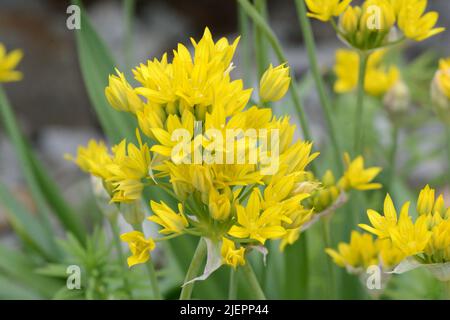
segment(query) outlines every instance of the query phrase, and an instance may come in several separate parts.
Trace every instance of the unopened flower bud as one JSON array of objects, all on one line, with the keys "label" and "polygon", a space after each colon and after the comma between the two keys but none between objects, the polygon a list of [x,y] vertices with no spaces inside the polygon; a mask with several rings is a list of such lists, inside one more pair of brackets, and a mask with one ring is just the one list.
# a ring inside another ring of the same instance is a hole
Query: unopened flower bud
[{"label": "unopened flower bud", "polygon": [[387,92],[384,97],[384,106],[389,114],[393,117],[395,117],[403,114],[407,111],[411,101],[410,96],[410,92],[408,86],[402,81],[397,81]]},{"label": "unopened flower bud", "polygon": [[289,74],[289,67],[286,67],[285,64],[280,65],[274,68],[271,64],[267,70],[264,73],[260,81],[260,97],[262,101],[271,102],[277,101],[283,98],[288,91],[291,80]]}]

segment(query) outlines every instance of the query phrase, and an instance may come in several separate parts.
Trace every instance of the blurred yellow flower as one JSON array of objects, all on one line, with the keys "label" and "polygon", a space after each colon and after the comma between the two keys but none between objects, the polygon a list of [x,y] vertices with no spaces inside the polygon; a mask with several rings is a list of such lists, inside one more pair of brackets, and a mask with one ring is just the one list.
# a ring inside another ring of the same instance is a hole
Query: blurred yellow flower
[{"label": "blurred yellow flower", "polygon": [[127,261],[129,267],[139,264],[147,262],[150,258],[150,252],[155,249],[155,245],[154,241],[150,238],[146,239],[143,233],[138,231],[131,231],[120,236],[121,240],[128,243],[132,256],[128,257]]},{"label": "blurred yellow flower", "polygon": [[152,201],[150,203],[154,215],[147,218],[149,220],[162,226],[163,228],[159,232],[163,234],[178,233],[182,233],[183,231],[189,224],[185,216],[183,211],[183,207],[181,203],[178,204],[178,213],[174,212],[169,206],[162,201],[159,203]]},{"label": "blurred yellow flower", "polygon": [[439,63],[439,68],[436,72],[432,82],[431,89],[432,105],[435,112],[444,123],[450,125],[450,58],[445,59],[441,59]]},{"label": "blurred yellow flower", "polygon": [[223,259],[223,262],[228,265],[234,268],[235,270],[238,265],[245,265],[245,248],[243,247],[238,248],[240,249],[236,249],[235,244],[234,242],[224,237],[222,240],[221,254]]},{"label": "blurred yellow flower", "polygon": [[438,19],[439,15],[438,13],[433,11],[424,14],[427,6],[427,0],[410,0],[402,2],[398,16],[398,24],[399,28],[407,38],[417,41],[422,41],[430,37],[445,31],[445,28],[434,28]]},{"label": "blurred yellow flower", "polygon": [[[391,89],[396,84],[400,78],[400,73],[397,67],[392,65],[388,67],[383,66],[381,62],[385,52],[384,50],[380,50],[373,53],[369,56],[365,77],[365,91],[372,96],[381,96]],[[333,89],[338,93],[344,93],[352,91],[357,88],[359,69],[359,54],[351,50],[341,49],[336,51],[336,62],[334,69],[337,78]]]},{"label": "blurred yellow flower", "polygon": [[351,161],[349,154],[345,152],[344,157],[344,161],[347,167],[345,172],[343,176],[338,183],[341,188],[345,190],[353,189],[360,190],[368,190],[379,189],[383,186],[379,183],[372,183],[373,179],[379,174],[382,168],[378,167],[374,167],[364,168],[364,159],[361,155]]},{"label": "blurred yellow flower", "polygon": [[307,6],[310,11],[308,14],[309,17],[315,18],[322,21],[327,21],[334,17],[339,16],[348,6],[352,0],[305,0]]},{"label": "blurred yellow flower", "polygon": [[379,251],[371,235],[354,231],[352,231],[351,236],[350,243],[339,242],[337,251],[329,248],[326,249],[326,253],[331,256],[333,260],[338,266],[343,267],[349,266],[355,269],[360,268],[366,269],[368,267],[372,265],[378,265],[378,255]]},{"label": "blurred yellow flower", "polygon": [[280,100],[284,97],[289,88],[290,82],[291,80],[289,74],[289,67],[286,67],[285,64],[280,65],[274,68],[272,64],[270,64],[269,68],[265,71],[261,78],[260,83],[260,92],[259,90],[261,100],[267,102],[272,102]]},{"label": "blurred yellow flower", "polygon": [[7,53],[4,45],[0,42],[0,83],[5,82],[12,82],[21,80],[23,78],[23,74],[15,69],[21,60],[23,56],[23,51],[18,49],[12,51]]}]

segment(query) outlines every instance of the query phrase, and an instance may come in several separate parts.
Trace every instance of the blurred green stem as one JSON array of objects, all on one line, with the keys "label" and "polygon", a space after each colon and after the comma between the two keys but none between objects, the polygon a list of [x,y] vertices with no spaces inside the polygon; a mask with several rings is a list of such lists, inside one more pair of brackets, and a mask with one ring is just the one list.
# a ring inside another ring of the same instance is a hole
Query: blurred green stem
[{"label": "blurred green stem", "polygon": [[338,168],[338,175],[341,175],[344,170],[342,160],[342,152],[339,144],[337,132],[333,120],[332,108],[331,103],[326,91],[322,76],[319,70],[317,58],[317,53],[315,45],[314,38],[310,22],[307,16],[307,12],[304,0],[295,0],[298,16],[307,52],[311,70],[315,81],[319,96],[320,101],[323,108],[328,129],[328,133],[333,147]]},{"label": "blurred green stem", "polygon": [[128,74],[132,67],[133,53],[133,28],[135,5],[135,0],[123,0],[124,27],[124,34],[123,47],[125,67]]},{"label": "blurred green stem", "polygon": [[229,288],[228,299],[231,300],[236,300],[237,298],[237,289],[238,283],[237,278],[237,271],[232,268],[230,268],[230,273]]},{"label": "blurred green stem", "polygon": [[[327,290],[328,298],[331,299],[335,299],[336,287],[336,280],[333,266],[332,261],[333,260],[328,257],[326,257],[327,264],[328,282],[329,286],[327,286]],[[321,219],[322,227],[322,233],[324,245],[325,248],[331,248],[332,244],[331,242],[330,227],[331,217],[325,217]]]},{"label": "blurred green stem", "polygon": [[[276,55],[280,63],[288,62],[287,61],[286,57],[279,42],[279,41],[271,28],[265,20],[248,0],[237,0],[239,4],[245,12],[261,30],[265,35]],[[291,67],[290,74],[292,79],[290,88],[292,101],[296,110],[301,124],[303,135],[305,140],[311,141],[311,137],[310,130],[306,114],[301,104],[299,96],[299,91],[295,79],[294,73]],[[311,164],[314,172],[314,164]]]},{"label": "blurred green stem", "polygon": [[445,295],[445,299],[450,300],[450,280],[445,282],[444,281]]},{"label": "blurred green stem", "polygon": [[359,69],[357,91],[357,102],[355,116],[354,125],[355,129],[354,140],[354,157],[362,154],[362,150],[364,142],[364,134],[363,127],[364,129],[363,116],[364,102],[365,82],[365,78],[369,54],[365,52],[359,52]]},{"label": "blurred green stem", "polygon": [[307,299],[309,296],[309,280],[310,280],[308,255],[308,233],[302,233],[297,241],[291,245],[289,245],[285,248],[284,255],[284,282],[285,299]]},{"label": "blurred green stem", "polygon": [[[199,273],[205,257],[206,257],[207,251],[206,243],[202,237],[198,244],[193,257],[192,258],[190,265],[185,277],[184,283],[185,283],[195,278]],[[179,300],[190,300],[194,286],[194,282],[184,285],[182,288]]]},{"label": "blurred green stem", "polygon": [[249,34],[250,36],[249,29],[249,23],[248,18],[244,11],[243,11],[241,6],[238,6],[238,21],[239,33],[241,36],[241,40],[242,40],[240,44],[241,48],[240,53],[241,51],[242,58],[243,76],[244,84],[248,86],[251,84],[252,80],[250,76],[251,74],[250,70],[251,60],[251,55],[249,43],[250,43]]},{"label": "blurred green stem", "polygon": [[259,283],[252,267],[250,264],[250,261],[246,261],[245,265],[242,267],[247,281],[251,291],[255,296],[257,300],[266,300],[265,294],[264,293]]},{"label": "blurred green stem", "polygon": [[[154,296],[155,300],[161,300],[162,298],[159,288],[158,281],[155,269],[151,258],[145,264],[149,276],[150,282]],[[136,224],[134,225],[133,226],[134,230],[138,231],[143,233],[143,229],[141,224]]]},{"label": "blurred green stem", "polygon": [[399,128],[397,124],[393,123],[392,134],[392,144],[391,149],[389,155],[389,169],[386,188],[387,192],[391,194],[392,197],[393,191],[393,184],[396,168],[396,159],[398,147],[399,132]]},{"label": "blurred green stem", "polygon": [[[255,37],[255,57],[257,65],[257,69],[258,79],[260,79],[264,72],[267,67],[268,57],[267,47],[266,42],[264,37],[264,33],[260,25],[255,25],[255,29],[254,33]],[[263,19],[267,21],[267,5],[266,0],[254,0],[254,6]]]},{"label": "blurred green stem", "polygon": [[124,288],[125,291],[131,300],[133,297],[131,288],[128,280],[127,273],[129,270],[127,269],[126,260],[124,253],[123,248],[120,241],[120,230],[118,225],[118,221],[117,217],[109,217],[108,220],[112,231],[112,235],[113,241],[117,251],[119,258],[119,262],[122,273]]}]

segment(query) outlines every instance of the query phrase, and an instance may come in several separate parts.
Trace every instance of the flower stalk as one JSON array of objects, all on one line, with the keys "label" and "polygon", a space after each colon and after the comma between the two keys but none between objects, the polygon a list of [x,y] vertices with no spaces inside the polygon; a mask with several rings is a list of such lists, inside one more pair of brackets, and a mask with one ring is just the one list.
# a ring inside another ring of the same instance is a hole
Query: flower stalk
[{"label": "flower stalk", "polygon": [[255,294],[255,298],[258,300],[266,300],[266,297],[259,283],[252,267],[249,261],[247,261],[247,263],[243,266],[243,270],[249,286],[251,291]]},{"label": "flower stalk", "polygon": [[343,171],[342,154],[343,154],[337,138],[338,137],[336,128],[333,122],[332,108],[331,103],[326,91],[322,76],[319,70],[317,58],[317,52],[310,22],[307,16],[307,12],[304,0],[295,0],[296,7],[302,33],[306,47],[311,70],[318,92],[321,105],[324,111],[326,123],[328,128],[328,134],[333,147],[337,164],[338,174],[341,175]]},{"label": "flower stalk", "polygon": [[392,134],[392,144],[391,149],[389,155],[389,166],[388,179],[386,187],[388,193],[393,194],[393,183],[395,174],[396,164],[396,158],[398,149],[399,129],[398,124],[393,123]]},{"label": "flower stalk", "polygon": [[230,268],[229,290],[228,295],[228,299],[231,300],[235,300],[237,299],[237,295],[238,279],[236,270],[232,268]]},{"label": "flower stalk", "polygon": [[[201,238],[198,244],[185,277],[185,283],[195,278],[199,273],[204,259],[205,259],[207,251],[206,242]],[[194,286],[194,282],[184,285],[182,288],[179,300],[190,300]]]},{"label": "flower stalk", "polygon": [[[148,274],[150,282],[154,297],[157,300],[161,300],[162,298],[159,287],[155,268],[153,263],[151,259],[149,259],[145,264]],[[133,227],[135,231],[138,231],[143,233],[143,229],[141,224],[134,224]]]},{"label": "flower stalk", "polygon": [[355,125],[354,144],[354,156],[357,156],[361,154],[364,142],[363,120],[364,102],[364,98],[365,78],[369,53],[360,51],[359,56],[359,70],[357,92],[357,102],[355,116],[355,120],[354,127]]}]

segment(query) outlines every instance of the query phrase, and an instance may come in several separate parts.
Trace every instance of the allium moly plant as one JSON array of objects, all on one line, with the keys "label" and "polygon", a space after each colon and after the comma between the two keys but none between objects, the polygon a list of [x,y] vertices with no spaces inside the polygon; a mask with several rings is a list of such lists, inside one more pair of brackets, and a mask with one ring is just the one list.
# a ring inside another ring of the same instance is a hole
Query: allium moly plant
[{"label": "allium moly plant", "polygon": [[[281,238],[280,249],[297,241],[300,233],[324,215],[329,215],[345,202],[345,192],[354,189],[367,190],[380,188],[379,184],[371,183],[381,169],[377,168],[365,169],[363,158],[359,157],[352,162],[347,154],[348,169],[336,183],[331,173],[327,173],[324,184],[307,171],[307,165],[319,155],[312,151],[312,143],[293,139],[295,128],[288,117],[275,117],[270,109],[248,104],[252,89],[244,89],[242,80],[232,80],[230,74],[233,69],[232,59],[239,39],[230,44],[224,37],[215,43],[209,30],[205,29],[204,35],[198,42],[191,39],[194,50],[193,56],[184,45],[179,44],[170,62],[167,54],[139,66],[132,71],[140,86],[133,88],[120,71],[110,77],[105,93],[112,108],[135,115],[139,126],[136,130],[138,144],[123,142],[109,149],[101,142],[92,141],[85,147],[80,147],[77,156],[72,160],[85,171],[100,179],[106,191],[126,220],[136,230],[120,236],[122,240],[128,242],[132,254],[128,260],[129,266],[151,261],[151,253],[160,241],[188,234],[201,238],[192,262],[198,264],[207,254],[207,261],[203,274],[194,276],[189,271],[181,296],[188,299],[193,281],[206,279],[211,273],[224,264],[234,268],[241,267],[252,272],[245,255],[253,249],[267,255],[266,241]],[[153,239],[145,237],[140,226],[143,220],[142,193],[145,187],[151,185],[164,189],[178,201],[177,207],[171,207],[163,201],[151,201],[150,206],[153,213],[147,220],[159,225],[162,237]],[[261,101],[271,102],[279,100],[286,94],[290,80],[288,66],[282,65],[274,68],[271,64],[261,79],[259,93]],[[155,143],[150,147],[141,136],[141,134]]]}]

